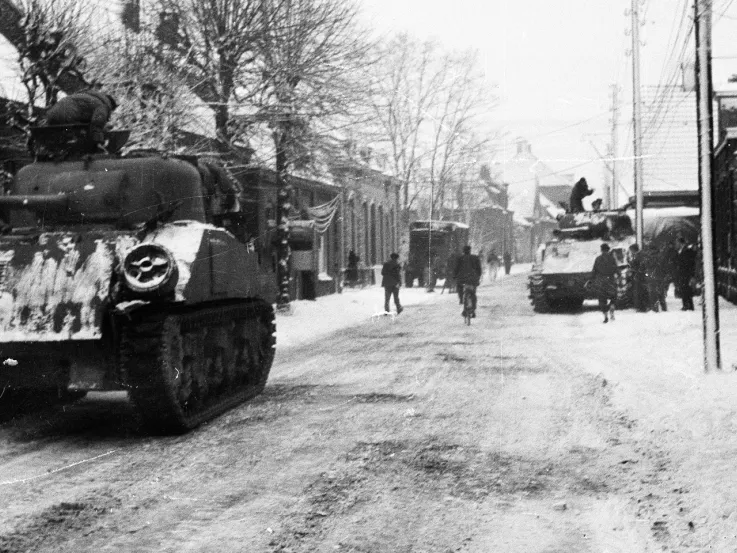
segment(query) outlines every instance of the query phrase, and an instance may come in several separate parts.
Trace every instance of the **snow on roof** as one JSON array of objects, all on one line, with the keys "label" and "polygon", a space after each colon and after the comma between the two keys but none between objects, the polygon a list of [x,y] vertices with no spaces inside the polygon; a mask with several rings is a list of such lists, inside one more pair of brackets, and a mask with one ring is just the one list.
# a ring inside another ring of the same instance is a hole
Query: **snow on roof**
[{"label": "snow on roof", "polygon": [[560,214],[565,213],[565,210],[548,199],[546,195],[541,192],[539,199],[541,205],[548,215],[552,218],[556,218]]}]

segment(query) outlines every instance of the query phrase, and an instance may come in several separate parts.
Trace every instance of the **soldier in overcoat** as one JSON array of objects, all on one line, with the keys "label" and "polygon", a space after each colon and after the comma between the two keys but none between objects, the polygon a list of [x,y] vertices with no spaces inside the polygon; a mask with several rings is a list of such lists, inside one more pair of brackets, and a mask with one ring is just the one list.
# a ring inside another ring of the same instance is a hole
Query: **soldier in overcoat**
[{"label": "soldier in overcoat", "polygon": [[382,286],[385,292],[385,297],[384,308],[387,313],[390,311],[390,299],[393,297],[396,308],[398,314],[403,311],[399,298],[399,290],[401,283],[401,267],[398,261],[399,257],[398,253],[392,253],[389,260],[384,263],[382,269]]},{"label": "soldier in overcoat", "polygon": [[615,302],[617,295],[617,277],[620,271],[615,259],[611,253],[611,247],[606,243],[602,243],[601,248],[601,253],[595,260],[592,272],[592,284],[596,293],[600,308],[604,316],[603,323],[608,323],[610,318],[614,321],[615,307]]}]

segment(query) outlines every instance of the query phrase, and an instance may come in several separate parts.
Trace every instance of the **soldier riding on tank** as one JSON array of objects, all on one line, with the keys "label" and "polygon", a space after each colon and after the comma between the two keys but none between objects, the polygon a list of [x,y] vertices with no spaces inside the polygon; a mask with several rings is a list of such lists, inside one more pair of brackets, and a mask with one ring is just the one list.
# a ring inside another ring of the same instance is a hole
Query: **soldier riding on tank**
[{"label": "soldier riding on tank", "polygon": [[97,90],[90,89],[74,93],[61,99],[48,109],[42,121],[42,126],[88,126],[84,144],[80,147],[88,153],[93,153],[105,150],[105,131],[111,115],[117,107],[117,102],[112,96]]}]

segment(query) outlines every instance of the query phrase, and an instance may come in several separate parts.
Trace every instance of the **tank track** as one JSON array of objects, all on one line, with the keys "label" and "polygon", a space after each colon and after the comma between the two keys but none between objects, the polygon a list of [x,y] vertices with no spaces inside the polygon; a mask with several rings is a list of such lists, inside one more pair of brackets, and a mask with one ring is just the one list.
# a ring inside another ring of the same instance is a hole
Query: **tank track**
[{"label": "tank track", "polygon": [[549,313],[551,310],[551,305],[545,293],[544,286],[543,276],[541,272],[533,268],[533,270],[529,278],[529,287],[530,291],[529,298],[531,299],[531,303],[535,312],[542,313]]},{"label": "tank track", "polygon": [[136,314],[122,325],[120,343],[121,374],[130,386],[130,395],[148,428],[156,432],[182,433],[261,393],[266,384],[275,353],[275,324],[273,307],[263,301],[258,300],[231,305],[199,308],[185,311],[164,313],[144,312]]}]

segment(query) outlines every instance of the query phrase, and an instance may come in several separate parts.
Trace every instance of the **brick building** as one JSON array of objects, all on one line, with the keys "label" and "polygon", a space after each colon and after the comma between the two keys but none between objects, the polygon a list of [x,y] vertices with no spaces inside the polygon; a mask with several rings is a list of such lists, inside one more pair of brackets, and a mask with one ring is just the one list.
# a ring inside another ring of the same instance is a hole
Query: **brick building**
[{"label": "brick building", "polygon": [[[381,265],[398,246],[398,225],[399,185],[395,180],[373,169],[357,164],[343,162],[339,165],[331,166],[325,179],[292,175],[290,179],[293,186],[291,222],[291,296],[295,299],[314,299],[340,290],[349,252],[353,250],[360,257],[359,272],[362,282],[370,284],[379,282]],[[262,221],[258,234],[266,235],[276,227],[276,173],[269,169],[252,167],[233,172],[245,186],[245,190],[250,199],[248,210],[259,210],[252,215]]]}]

